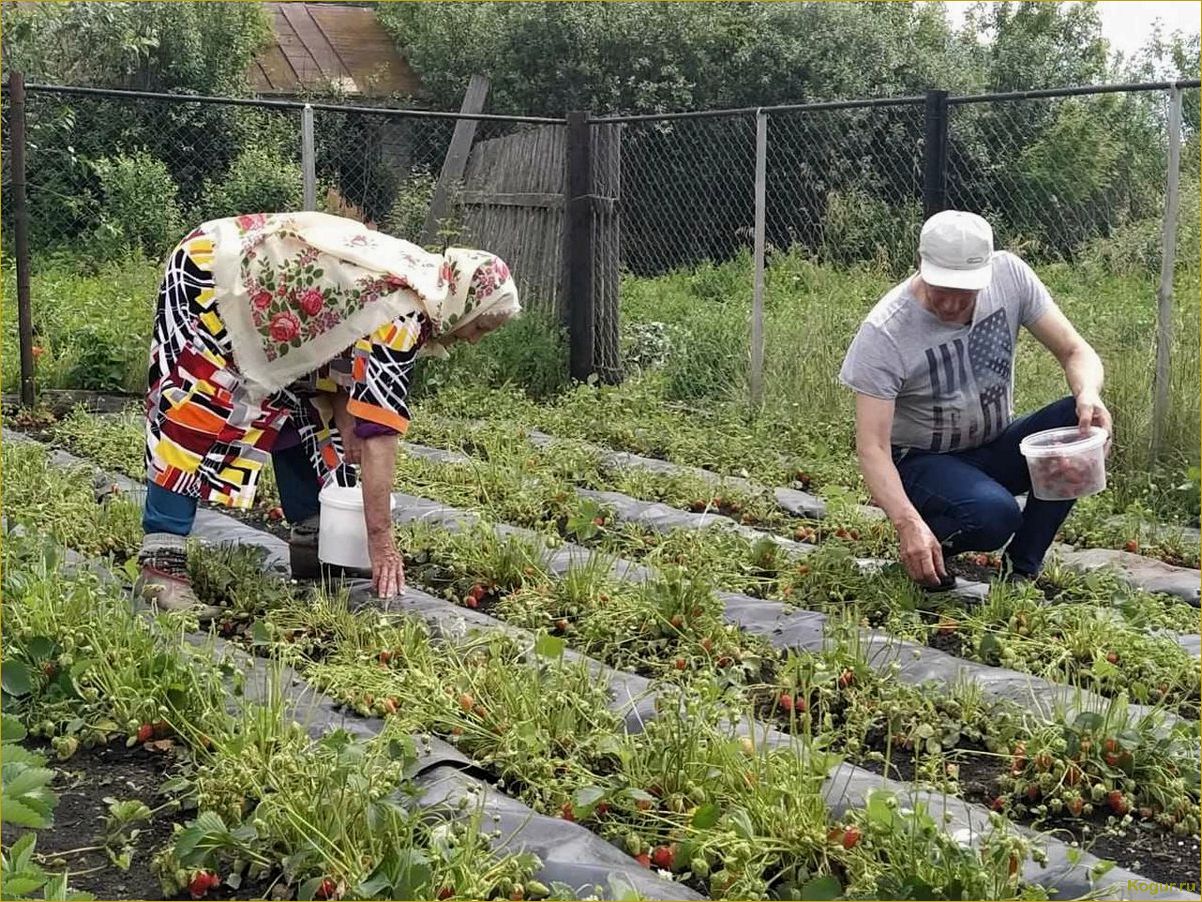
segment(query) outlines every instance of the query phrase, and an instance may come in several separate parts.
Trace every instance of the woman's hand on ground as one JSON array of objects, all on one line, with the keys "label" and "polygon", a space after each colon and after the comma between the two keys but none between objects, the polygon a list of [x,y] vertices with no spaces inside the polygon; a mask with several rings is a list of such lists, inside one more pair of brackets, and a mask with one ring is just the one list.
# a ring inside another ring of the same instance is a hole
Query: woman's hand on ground
[{"label": "woman's hand on ground", "polygon": [[403,559],[397,549],[390,531],[374,537],[369,536],[369,555],[372,566],[372,586],[379,598],[389,599],[405,593],[405,579]]}]

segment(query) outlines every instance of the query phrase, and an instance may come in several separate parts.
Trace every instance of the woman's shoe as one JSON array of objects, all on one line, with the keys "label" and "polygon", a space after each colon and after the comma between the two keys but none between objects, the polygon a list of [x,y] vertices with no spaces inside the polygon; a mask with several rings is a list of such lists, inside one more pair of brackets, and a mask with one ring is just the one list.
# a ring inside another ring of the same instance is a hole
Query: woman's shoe
[{"label": "woman's shoe", "polygon": [[143,598],[160,610],[191,612],[203,623],[216,619],[222,612],[217,606],[203,604],[194,594],[188,573],[186,551],[170,548],[144,550],[139,556],[141,572],[135,588]]}]

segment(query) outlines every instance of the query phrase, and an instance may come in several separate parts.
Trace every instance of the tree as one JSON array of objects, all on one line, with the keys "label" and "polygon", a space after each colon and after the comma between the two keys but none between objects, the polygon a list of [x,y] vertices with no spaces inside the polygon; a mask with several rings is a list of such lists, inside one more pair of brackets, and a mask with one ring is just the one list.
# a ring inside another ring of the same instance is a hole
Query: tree
[{"label": "tree", "polygon": [[73,2],[3,4],[3,66],[22,70],[27,80],[72,85],[221,95],[245,93],[247,69],[257,50],[271,34],[261,3],[231,4],[216,15],[214,7],[206,3]]}]

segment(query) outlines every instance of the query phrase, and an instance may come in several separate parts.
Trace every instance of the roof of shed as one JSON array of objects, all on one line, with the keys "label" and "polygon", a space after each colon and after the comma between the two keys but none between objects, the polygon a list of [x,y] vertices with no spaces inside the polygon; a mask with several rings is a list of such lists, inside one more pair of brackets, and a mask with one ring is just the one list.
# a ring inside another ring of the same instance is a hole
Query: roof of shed
[{"label": "roof of shed", "polygon": [[273,39],[258,55],[248,73],[253,89],[260,95],[293,96],[308,92],[335,89],[353,96],[418,95],[421,91],[420,80],[399,51],[372,9],[327,2],[269,2],[264,4],[272,23]]}]

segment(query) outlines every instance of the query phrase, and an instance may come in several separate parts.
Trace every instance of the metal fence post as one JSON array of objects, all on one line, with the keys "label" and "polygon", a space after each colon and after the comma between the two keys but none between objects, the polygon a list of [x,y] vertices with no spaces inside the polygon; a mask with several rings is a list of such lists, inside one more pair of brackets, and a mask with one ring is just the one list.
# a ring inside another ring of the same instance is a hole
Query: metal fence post
[{"label": "metal fence post", "polygon": [[1157,299],[1157,338],[1151,457],[1154,461],[1159,458],[1170,404],[1170,347],[1173,329],[1173,289],[1179,197],[1179,183],[1183,89],[1175,85],[1169,92],[1168,140],[1166,196],[1162,233],[1162,257]]},{"label": "metal fence post", "polygon": [[15,239],[18,321],[20,356],[20,398],[22,406],[31,407],[35,404],[35,360],[33,352],[33,336],[30,291],[30,256],[28,232],[29,224],[26,196],[26,143],[25,88],[22,74],[13,70],[9,78],[11,146],[11,186]]},{"label": "metal fence post", "polygon": [[750,398],[752,406],[758,406],[762,400],[764,349],[763,308],[764,294],[766,191],[766,167],[768,124],[768,115],[759,109],[756,114],[756,146],[754,192],[755,213],[754,230],[754,272],[752,314],[751,319]]},{"label": "metal fence post", "polygon": [[932,90],[926,93],[925,115],[924,170],[923,184],[924,194],[924,219],[946,208],[946,176],[948,121],[948,91]]},{"label": "metal fence post", "polygon": [[565,295],[569,333],[569,359],[571,376],[576,380],[586,381],[594,370],[594,289],[593,280],[594,248],[592,214],[593,202],[592,130],[589,112],[574,111],[567,114],[566,141],[566,237],[565,258],[567,290]]},{"label": "metal fence post", "polygon": [[303,200],[303,209],[309,211],[316,210],[317,203],[316,196],[316,171],[314,129],[314,112],[311,104],[305,104],[302,110],[301,125],[301,157]]}]

